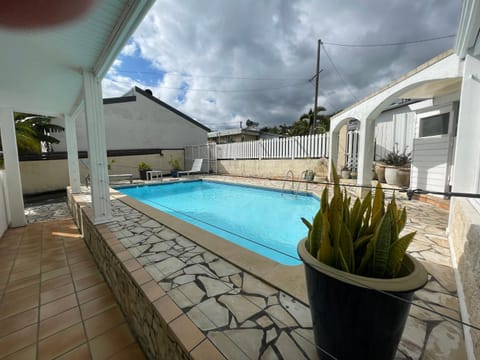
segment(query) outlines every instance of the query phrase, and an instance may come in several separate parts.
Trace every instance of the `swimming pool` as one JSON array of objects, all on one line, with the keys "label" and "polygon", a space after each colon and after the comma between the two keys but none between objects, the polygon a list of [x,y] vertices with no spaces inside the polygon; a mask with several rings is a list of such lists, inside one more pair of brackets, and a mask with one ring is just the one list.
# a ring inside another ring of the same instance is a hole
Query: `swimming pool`
[{"label": "swimming pool", "polygon": [[234,243],[285,265],[297,265],[301,263],[296,252],[297,243],[307,235],[307,229],[301,221],[301,216],[311,220],[319,208],[320,201],[315,196],[299,194],[295,196],[291,194],[283,194],[279,191],[242,185],[233,185],[212,181],[198,180],[194,181],[117,188],[118,191],[162,211],[224,238]]}]

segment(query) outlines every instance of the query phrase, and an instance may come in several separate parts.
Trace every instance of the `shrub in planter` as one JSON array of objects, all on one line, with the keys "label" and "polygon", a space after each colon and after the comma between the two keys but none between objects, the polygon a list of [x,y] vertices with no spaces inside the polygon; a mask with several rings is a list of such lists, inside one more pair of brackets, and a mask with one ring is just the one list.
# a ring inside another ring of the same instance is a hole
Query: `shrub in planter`
[{"label": "shrub in planter", "polygon": [[178,172],[181,168],[180,164],[178,160],[173,158],[170,158],[169,163],[172,168],[171,172],[171,176],[176,178],[177,176],[178,178]]},{"label": "shrub in planter", "polygon": [[151,166],[148,164],[144,162],[142,162],[138,164],[139,175],[141,180],[146,180],[146,172],[152,170]]},{"label": "shrub in planter", "polygon": [[337,174],[333,171],[334,184],[333,196],[329,201],[328,188],[324,190],[321,200],[321,207],[311,223],[302,218],[309,230],[307,238],[299,243],[298,252],[305,265],[306,280],[318,353],[320,359],[331,359],[331,355],[339,359],[393,359],[404,328],[414,291],[424,286],[427,280],[427,273],[420,263],[406,253],[406,249],[413,239],[415,233],[401,234],[407,219],[405,209],[399,209],[394,198],[385,206],[383,190],[378,183],[374,197],[371,192],[362,200],[356,199],[352,206],[350,197],[341,192]]},{"label": "shrub in planter", "polygon": [[401,181],[398,175],[398,169],[408,167],[411,161],[411,153],[406,153],[406,146],[403,152],[399,151],[396,143],[395,148],[392,152],[389,152],[385,158],[381,160],[385,165],[385,179],[387,184],[392,185],[402,186]]}]

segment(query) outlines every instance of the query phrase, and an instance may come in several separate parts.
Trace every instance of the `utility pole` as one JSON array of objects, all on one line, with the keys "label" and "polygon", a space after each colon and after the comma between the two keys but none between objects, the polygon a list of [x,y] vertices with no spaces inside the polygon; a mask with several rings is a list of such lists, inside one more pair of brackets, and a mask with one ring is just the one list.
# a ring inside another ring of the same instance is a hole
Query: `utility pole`
[{"label": "utility pole", "polygon": [[320,62],[320,51],[322,42],[320,38],[318,41],[317,50],[317,60],[315,78],[315,94],[314,103],[313,118],[313,122],[310,129],[310,134],[314,134],[315,132],[316,123],[317,119],[317,112],[318,90],[319,84]]}]

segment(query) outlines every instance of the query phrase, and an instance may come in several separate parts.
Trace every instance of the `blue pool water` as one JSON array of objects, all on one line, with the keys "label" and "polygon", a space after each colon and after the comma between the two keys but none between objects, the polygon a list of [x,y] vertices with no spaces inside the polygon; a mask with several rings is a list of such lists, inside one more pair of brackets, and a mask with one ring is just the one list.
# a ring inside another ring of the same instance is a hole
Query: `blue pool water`
[{"label": "blue pool water", "polygon": [[140,201],[224,238],[234,243],[285,265],[295,265],[300,264],[296,249],[298,242],[307,235],[307,229],[301,220],[301,216],[311,220],[319,208],[319,200],[315,197],[307,195],[301,195],[283,194],[279,191],[262,189],[248,186],[231,185],[210,181],[199,180],[187,182],[118,188],[117,190]]}]

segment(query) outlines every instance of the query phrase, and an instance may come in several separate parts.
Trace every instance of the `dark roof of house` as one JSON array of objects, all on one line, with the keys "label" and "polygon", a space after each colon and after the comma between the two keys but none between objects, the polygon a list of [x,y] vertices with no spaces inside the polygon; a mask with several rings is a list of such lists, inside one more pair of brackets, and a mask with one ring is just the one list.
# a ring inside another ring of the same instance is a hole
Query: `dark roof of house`
[{"label": "dark roof of house", "polygon": [[[208,132],[212,131],[207,127],[195,120],[189,116],[168,104],[164,102],[150,94],[146,91],[139,88],[140,87],[134,86],[135,92],[138,93],[153,101],[163,107],[173,112],[181,117],[186,120],[203,129]],[[126,96],[111,98],[107,98],[103,99],[103,103],[106,104],[120,103],[127,102],[136,101],[136,95],[132,96]]]}]

